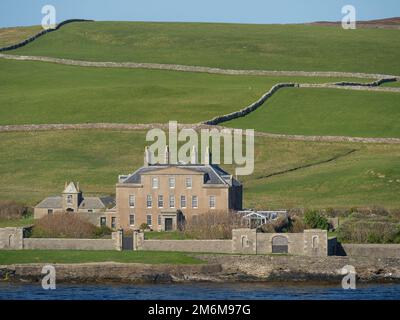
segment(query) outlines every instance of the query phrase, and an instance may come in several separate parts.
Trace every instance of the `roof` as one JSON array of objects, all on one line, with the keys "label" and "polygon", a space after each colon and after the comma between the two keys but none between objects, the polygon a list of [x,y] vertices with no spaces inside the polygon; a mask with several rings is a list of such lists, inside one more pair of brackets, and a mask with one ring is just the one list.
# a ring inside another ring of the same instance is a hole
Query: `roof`
[{"label": "roof", "polygon": [[79,193],[79,190],[78,189],[73,182],[70,182],[67,186],[63,192],[64,193]]},{"label": "roof", "polygon": [[48,197],[41,201],[36,207],[37,208],[60,208],[61,210],[62,206],[62,197],[60,196],[55,196],[51,197]]},{"label": "roof", "polygon": [[[84,197],[79,205],[79,209],[104,209],[115,206],[115,200],[111,197]],[[35,208],[58,209],[62,208],[62,196],[54,196],[46,198],[39,203]]]},{"label": "roof", "polygon": [[239,186],[242,184],[221,168],[217,165],[187,164],[158,164],[145,167],[141,167],[133,173],[127,176],[120,176],[120,183],[139,184],[141,183],[141,175],[152,172],[162,169],[176,167],[174,168],[178,168],[190,170],[195,172],[199,172],[204,174],[204,183],[208,185],[221,185],[219,184]]}]

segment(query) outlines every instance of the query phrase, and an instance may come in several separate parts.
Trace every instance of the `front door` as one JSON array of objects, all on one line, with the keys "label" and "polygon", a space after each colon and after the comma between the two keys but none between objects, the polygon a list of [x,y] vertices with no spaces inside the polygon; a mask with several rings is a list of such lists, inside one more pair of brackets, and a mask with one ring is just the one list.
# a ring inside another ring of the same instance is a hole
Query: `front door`
[{"label": "front door", "polygon": [[165,218],[165,231],[172,231],[173,229],[173,219],[171,218]]}]

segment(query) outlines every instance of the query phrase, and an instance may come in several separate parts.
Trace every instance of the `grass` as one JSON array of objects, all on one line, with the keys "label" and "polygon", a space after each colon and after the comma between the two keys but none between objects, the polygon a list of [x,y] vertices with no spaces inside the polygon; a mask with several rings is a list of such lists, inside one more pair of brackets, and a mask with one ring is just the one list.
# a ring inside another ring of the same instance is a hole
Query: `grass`
[{"label": "grass", "polygon": [[95,22],[93,23],[75,23],[65,26],[58,31],[47,35],[24,47],[11,52],[15,54],[36,55],[59,57],[85,60],[108,61],[127,61],[169,63],[243,69],[299,70],[316,71],[346,71],[395,74],[400,74],[400,65],[398,61],[398,53],[400,49],[400,30],[370,29],[344,30],[339,27],[299,25],[260,25],[197,23],[161,23],[139,22]]},{"label": "grass", "polygon": [[[230,76],[166,71],[74,67],[38,62],[8,61],[0,59],[0,125],[15,124],[110,122],[127,123],[144,123],[165,122],[172,120],[187,123],[194,123],[237,110],[248,105],[256,100],[278,82],[327,82],[335,80],[326,78],[294,77],[276,77]],[[337,77],[336,81],[345,80]]]},{"label": "grass", "polygon": [[41,31],[43,29],[39,26],[31,26],[27,27],[16,27],[4,28],[0,28],[0,47],[3,47],[15,44],[26,39],[35,34]]},{"label": "grass", "polygon": [[34,222],[33,216],[29,216],[29,217],[18,219],[0,219],[0,228],[11,227],[22,227],[32,225]]},{"label": "grass", "polygon": [[[400,208],[400,169],[398,162],[400,155],[400,145],[314,142],[291,141],[256,137],[255,152],[255,170],[252,175],[239,177],[244,184],[244,207],[277,209],[294,207],[327,208],[357,207],[378,205],[390,208]],[[143,151],[146,144],[144,132],[84,130],[80,131],[62,131],[21,133],[1,133],[0,138],[0,178],[2,182],[0,189],[0,199],[24,201],[32,206],[47,196],[60,194],[66,180],[80,181],[84,193],[96,195],[114,194],[118,175],[132,172],[143,164]],[[267,177],[272,174],[297,167],[312,164],[316,164],[310,167],[283,174]],[[357,151],[331,162],[319,164],[317,163],[346,153],[354,149]],[[234,173],[232,166],[225,166],[230,172]]]},{"label": "grass", "polygon": [[0,261],[2,265],[35,263],[79,263],[102,262],[136,263],[153,264],[201,264],[203,261],[180,252],[168,252],[146,251],[90,251],[68,250],[0,250]]},{"label": "grass", "polygon": [[224,124],[232,127],[251,128],[263,132],[308,135],[329,135],[375,137],[400,137],[400,125],[397,120],[400,116],[400,93],[354,91],[337,89],[289,88],[280,91],[275,95],[264,105],[248,116],[236,119]]}]

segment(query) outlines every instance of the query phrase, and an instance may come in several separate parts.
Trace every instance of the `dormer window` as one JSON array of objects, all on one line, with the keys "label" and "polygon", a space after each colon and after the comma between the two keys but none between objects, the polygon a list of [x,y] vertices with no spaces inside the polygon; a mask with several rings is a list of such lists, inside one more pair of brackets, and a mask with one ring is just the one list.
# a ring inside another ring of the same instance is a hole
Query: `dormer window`
[{"label": "dormer window", "polygon": [[66,199],[67,204],[73,204],[73,196],[71,195],[67,195],[67,201]]},{"label": "dormer window", "polygon": [[158,182],[158,178],[156,177],[152,177],[152,187],[153,189],[157,189],[159,185]]}]

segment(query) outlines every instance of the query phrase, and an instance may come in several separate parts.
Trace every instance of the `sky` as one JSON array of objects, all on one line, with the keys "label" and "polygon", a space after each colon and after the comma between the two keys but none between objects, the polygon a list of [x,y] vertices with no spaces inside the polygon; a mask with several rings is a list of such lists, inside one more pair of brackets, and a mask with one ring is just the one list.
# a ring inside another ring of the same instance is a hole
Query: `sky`
[{"label": "sky", "polygon": [[43,15],[40,11],[44,5],[53,5],[56,9],[56,22],[58,23],[66,19],[75,18],[81,18],[98,20],[129,21],[161,21],[251,23],[265,24],[276,23],[297,23],[319,21],[342,21],[342,15],[341,10],[344,5],[353,5],[356,9],[356,20],[365,20],[400,16],[400,0],[0,0],[0,27],[22,26],[29,25],[40,25]]}]

